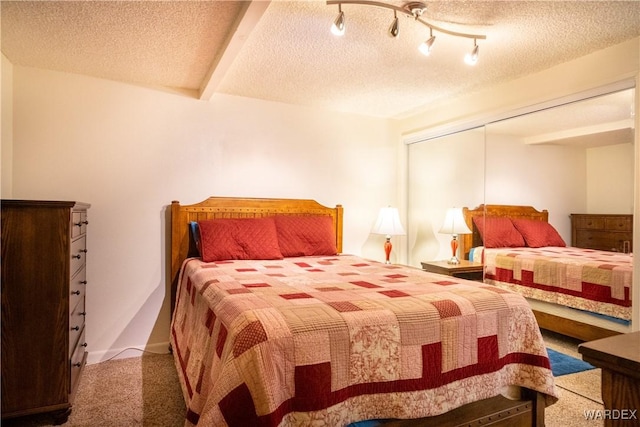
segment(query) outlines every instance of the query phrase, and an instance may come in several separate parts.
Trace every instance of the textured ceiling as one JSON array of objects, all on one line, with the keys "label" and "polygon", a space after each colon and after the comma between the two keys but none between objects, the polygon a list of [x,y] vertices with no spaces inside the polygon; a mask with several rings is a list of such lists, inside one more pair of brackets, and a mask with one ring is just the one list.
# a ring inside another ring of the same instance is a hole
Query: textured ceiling
[{"label": "textured ceiling", "polygon": [[362,5],[342,5],[346,18],[346,34],[342,37],[333,36],[329,30],[339,8],[320,0],[298,1],[76,1],[4,1],[0,2],[2,53],[14,64],[81,74],[141,85],[183,91],[191,96],[208,99],[216,92],[387,118],[403,117],[439,100],[466,93],[487,85],[520,77],[622,42],[640,35],[640,1],[429,1],[423,19],[448,30],[485,34],[487,40],[479,40],[480,52],[478,64],[472,67],[463,63],[463,56],[473,48],[473,41],[436,32],[437,40],[430,57],[420,55],[416,47],[429,36],[428,28],[408,17],[400,16],[400,36],[396,40],[386,34],[393,15],[390,10]]}]

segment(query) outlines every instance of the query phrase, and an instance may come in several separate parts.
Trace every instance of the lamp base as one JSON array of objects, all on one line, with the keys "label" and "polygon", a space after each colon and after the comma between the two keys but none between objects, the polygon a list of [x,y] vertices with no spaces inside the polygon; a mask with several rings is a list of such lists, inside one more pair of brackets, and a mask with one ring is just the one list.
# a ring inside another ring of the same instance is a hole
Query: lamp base
[{"label": "lamp base", "polygon": [[386,240],[384,244],[385,255],[386,257],[385,264],[391,264],[390,261],[390,254],[392,250],[392,244],[390,240],[391,236],[387,234],[386,239]]},{"label": "lamp base", "polygon": [[448,264],[460,264],[459,260],[456,255],[457,254],[458,244],[457,235],[453,233],[451,243],[452,254],[452,257],[449,259]]}]

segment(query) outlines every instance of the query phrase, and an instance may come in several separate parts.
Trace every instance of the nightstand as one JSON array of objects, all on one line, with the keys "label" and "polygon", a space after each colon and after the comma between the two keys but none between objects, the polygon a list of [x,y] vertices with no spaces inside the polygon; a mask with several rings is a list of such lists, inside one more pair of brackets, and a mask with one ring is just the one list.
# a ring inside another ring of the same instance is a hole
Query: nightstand
[{"label": "nightstand", "polygon": [[483,264],[471,262],[466,260],[460,260],[458,264],[449,264],[448,261],[433,261],[421,262],[422,266],[422,269],[428,272],[436,273],[469,280],[479,281],[483,281]]}]

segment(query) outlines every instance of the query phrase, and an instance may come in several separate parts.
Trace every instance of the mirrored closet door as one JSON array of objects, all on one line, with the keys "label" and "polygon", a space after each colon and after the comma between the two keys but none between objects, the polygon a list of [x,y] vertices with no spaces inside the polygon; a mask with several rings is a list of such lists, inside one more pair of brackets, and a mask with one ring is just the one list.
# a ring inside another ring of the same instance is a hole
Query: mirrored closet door
[{"label": "mirrored closet door", "polygon": [[408,259],[409,265],[420,267],[423,261],[446,260],[452,257],[450,243],[453,235],[440,232],[443,228],[447,210],[451,208],[474,207],[484,202],[485,153],[485,143],[484,128],[481,127],[411,144],[408,148],[408,202],[407,221]]}]

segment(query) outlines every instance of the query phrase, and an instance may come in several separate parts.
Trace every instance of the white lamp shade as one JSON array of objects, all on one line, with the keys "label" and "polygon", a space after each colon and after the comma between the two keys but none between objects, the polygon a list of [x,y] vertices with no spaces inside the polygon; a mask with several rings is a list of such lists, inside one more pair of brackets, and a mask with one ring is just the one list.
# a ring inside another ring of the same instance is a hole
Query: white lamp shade
[{"label": "white lamp shade", "polygon": [[372,233],[376,234],[391,235],[404,235],[406,234],[401,223],[397,208],[386,207],[380,209],[379,215],[373,228],[372,229]]},{"label": "white lamp shade", "polygon": [[467,225],[463,217],[462,208],[449,208],[446,213],[445,219],[439,233],[446,234],[454,235],[461,234],[471,234],[472,232]]}]

